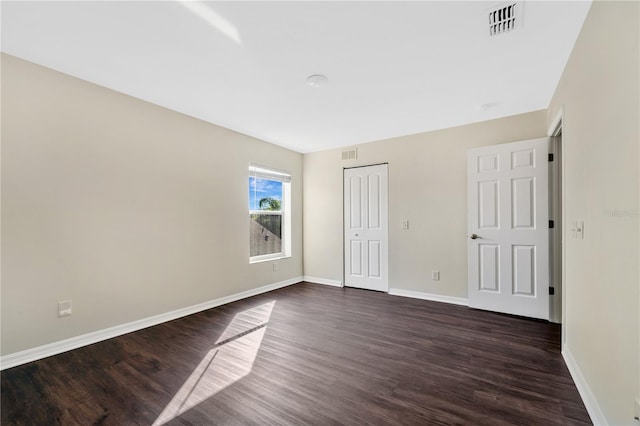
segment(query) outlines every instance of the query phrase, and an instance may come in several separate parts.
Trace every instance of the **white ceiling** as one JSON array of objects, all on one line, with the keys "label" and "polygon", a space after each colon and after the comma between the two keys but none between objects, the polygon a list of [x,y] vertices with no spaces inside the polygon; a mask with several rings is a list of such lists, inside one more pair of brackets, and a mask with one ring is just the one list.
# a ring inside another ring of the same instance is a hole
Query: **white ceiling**
[{"label": "white ceiling", "polygon": [[[368,2],[125,2],[121,1],[85,2],[2,2],[2,51],[106,87],[292,149],[304,153],[455,126],[547,108],[591,3],[587,1],[528,1],[523,4],[522,26],[514,31],[489,38],[487,11],[501,2],[404,2],[390,1]],[[304,83],[311,74],[325,74],[330,81],[325,87],[313,88]]]}]

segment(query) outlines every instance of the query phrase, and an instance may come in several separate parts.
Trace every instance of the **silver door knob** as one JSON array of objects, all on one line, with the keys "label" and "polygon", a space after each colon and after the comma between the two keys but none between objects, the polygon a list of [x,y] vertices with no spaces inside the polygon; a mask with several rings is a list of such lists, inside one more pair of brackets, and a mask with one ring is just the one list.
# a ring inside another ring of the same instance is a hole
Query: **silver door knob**
[{"label": "silver door knob", "polygon": [[470,238],[475,240],[476,239],[481,238],[476,234],[471,234]]}]

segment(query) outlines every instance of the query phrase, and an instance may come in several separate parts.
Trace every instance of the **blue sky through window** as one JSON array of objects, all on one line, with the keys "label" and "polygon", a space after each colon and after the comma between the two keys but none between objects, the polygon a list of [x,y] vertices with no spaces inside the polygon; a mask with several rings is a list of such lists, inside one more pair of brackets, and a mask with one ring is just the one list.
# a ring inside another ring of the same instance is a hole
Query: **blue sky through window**
[{"label": "blue sky through window", "polygon": [[249,210],[259,210],[259,201],[264,198],[270,197],[282,201],[282,182],[274,180],[272,180],[250,176],[249,179]]}]

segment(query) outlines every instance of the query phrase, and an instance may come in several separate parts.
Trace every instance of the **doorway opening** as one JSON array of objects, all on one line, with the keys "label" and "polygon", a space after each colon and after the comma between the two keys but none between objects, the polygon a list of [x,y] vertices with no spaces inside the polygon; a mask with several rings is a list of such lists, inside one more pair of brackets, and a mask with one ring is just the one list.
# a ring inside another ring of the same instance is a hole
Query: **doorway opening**
[{"label": "doorway opening", "polygon": [[[564,212],[563,203],[563,152],[562,148],[563,128],[562,124],[563,112],[561,111],[549,129],[550,145],[550,152],[553,158],[549,165],[549,216],[553,223],[553,228],[549,228],[550,256],[550,286],[553,292],[549,302],[550,322],[564,324],[565,302],[565,297],[563,289],[564,275],[563,267],[565,257],[563,239]],[[564,345],[564,326],[562,332],[562,342]]]}]

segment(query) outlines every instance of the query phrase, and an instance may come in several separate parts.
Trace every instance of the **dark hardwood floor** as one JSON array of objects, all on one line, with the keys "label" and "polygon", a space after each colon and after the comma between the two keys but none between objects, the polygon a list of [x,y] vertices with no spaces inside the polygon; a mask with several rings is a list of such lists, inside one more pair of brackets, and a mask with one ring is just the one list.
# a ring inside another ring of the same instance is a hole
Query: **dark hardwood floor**
[{"label": "dark hardwood floor", "polygon": [[329,425],[336,424],[415,425],[573,425],[592,424],[560,355],[560,327],[554,324],[473,310],[465,307],[411,299],[356,289],[346,289],[302,283],[1,372],[1,419],[3,425],[93,425]]}]

